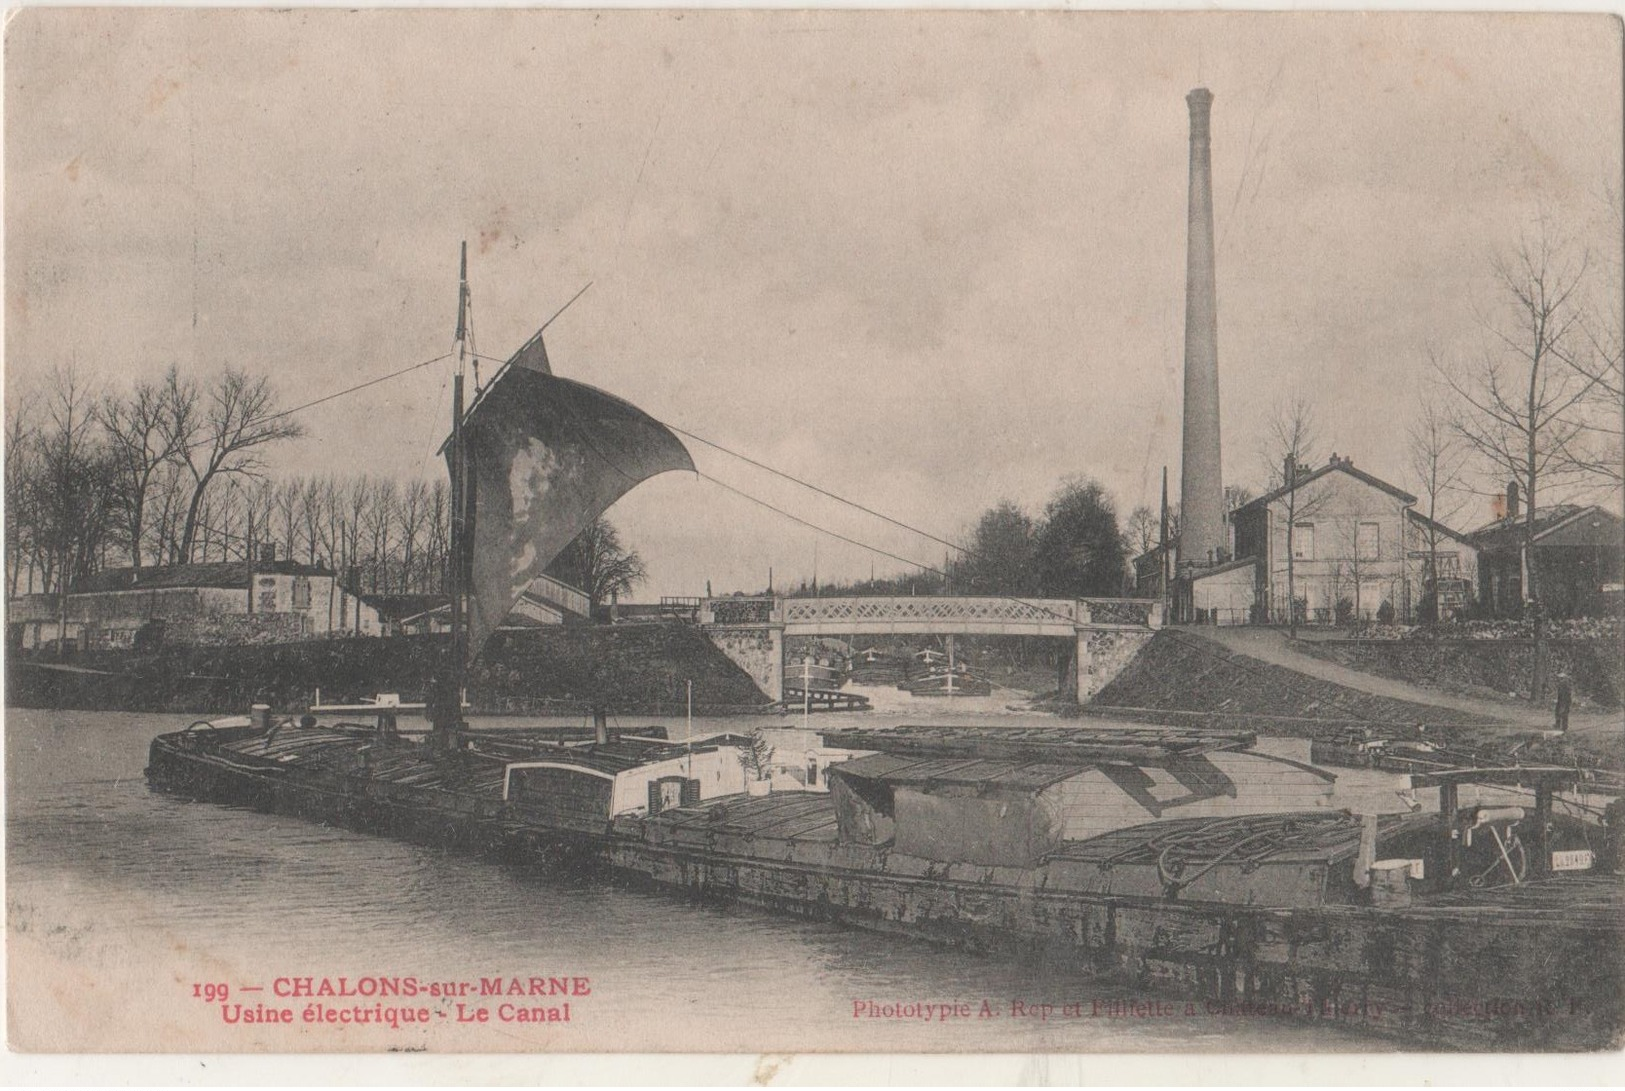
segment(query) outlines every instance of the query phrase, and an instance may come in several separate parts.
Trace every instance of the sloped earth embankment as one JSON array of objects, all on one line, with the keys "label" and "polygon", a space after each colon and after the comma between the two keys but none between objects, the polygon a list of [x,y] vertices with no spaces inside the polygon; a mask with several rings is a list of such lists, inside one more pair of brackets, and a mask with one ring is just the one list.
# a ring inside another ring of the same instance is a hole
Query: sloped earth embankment
[{"label": "sloped earth embankment", "polygon": [[[443,635],[313,641],[275,645],[214,647],[172,646],[149,653],[99,653],[77,659],[74,670],[36,669],[13,657],[8,668],[7,701],[14,706],[136,711],[213,713],[261,702],[288,709],[310,702],[319,687],[325,702],[351,701],[390,691],[418,701],[446,655]],[[671,714],[685,709],[686,683],[692,679],[696,712],[713,713],[758,709],[768,701],[750,678],[694,629],[677,624],[605,627],[565,627],[496,634],[469,672],[469,692],[476,713],[571,713],[597,705],[622,713]]]},{"label": "sloped earth embankment", "polygon": [[1534,760],[1620,769],[1625,763],[1612,748],[1576,739],[1548,739],[1519,725],[1471,711],[1401,699],[1333,682],[1231,650],[1192,631],[1170,629],[1159,632],[1138,655],[1084,710],[1090,714],[1195,726],[1243,728],[1273,735],[1326,738],[1366,727],[1382,738],[1420,740],[1473,749],[1489,760]]},{"label": "sloped earth embankment", "polygon": [[[1527,694],[1534,670],[1535,648],[1533,639],[1518,638],[1501,640],[1465,639],[1342,640],[1303,642],[1304,653],[1358,670],[1428,688],[1475,697],[1516,698]],[[1576,708],[1619,709],[1625,685],[1625,661],[1618,638],[1556,639],[1547,642],[1550,677],[1565,673],[1573,680]]]}]

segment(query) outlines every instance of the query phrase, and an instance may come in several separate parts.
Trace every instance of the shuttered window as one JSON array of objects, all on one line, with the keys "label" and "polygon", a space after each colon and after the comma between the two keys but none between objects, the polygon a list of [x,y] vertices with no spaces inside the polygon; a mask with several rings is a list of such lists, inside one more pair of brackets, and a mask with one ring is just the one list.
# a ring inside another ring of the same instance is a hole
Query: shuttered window
[{"label": "shuttered window", "polygon": [[1313,560],[1315,556],[1315,524],[1306,522],[1293,524],[1293,536],[1292,555],[1295,560]]},{"label": "shuttered window", "polygon": [[1356,548],[1358,560],[1379,560],[1381,555],[1380,542],[1380,524],[1373,522],[1359,522],[1356,529]]}]

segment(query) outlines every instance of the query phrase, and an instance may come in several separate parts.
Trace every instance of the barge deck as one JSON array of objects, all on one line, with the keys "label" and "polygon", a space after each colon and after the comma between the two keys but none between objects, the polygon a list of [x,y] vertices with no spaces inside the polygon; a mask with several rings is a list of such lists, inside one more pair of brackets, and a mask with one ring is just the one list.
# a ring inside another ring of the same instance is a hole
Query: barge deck
[{"label": "barge deck", "polygon": [[[1212,819],[1163,822],[1059,846],[1030,868],[951,863],[842,839],[834,793],[802,792],[678,799],[657,811],[573,824],[509,798],[515,753],[441,752],[429,745],[355,730],[287,725],[270,732],[246,725],[168,734],[153,740],[148,776],[155,789],[576,872],[601,871],[631,885],[675,891],[703,901],[736,903],[972,950],[1059,960],[1121,980],[1180,991],[1205,1011],[1332,1020],[1403,1041],[1479,1049],[1598,1049],[1618,1045],[1625,1008],[1625,899],[1616,874],[1546,877],[1505,887],[1447,889],[1393,907],[1343,903],[1360,849],[1360,820],[1335,813],[1284,815],[1237,835],[1249,848],[1168,891],[1168,838],[1217,836]],[[1437,816],[1384,818],[1384,841],[1401,843]],[[648,738],[641,757],[679,761],[683,747]]]}]

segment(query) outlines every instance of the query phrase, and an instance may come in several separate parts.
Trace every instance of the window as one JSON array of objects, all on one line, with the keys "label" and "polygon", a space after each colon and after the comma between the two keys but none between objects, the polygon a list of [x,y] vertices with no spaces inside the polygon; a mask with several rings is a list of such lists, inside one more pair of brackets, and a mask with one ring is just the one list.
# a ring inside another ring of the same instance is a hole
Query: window
[{"label": "window", "polygon": [[276,593],[274,589],[268,590],[261,590],[259,594],[259,599],[258,610],[262,612],[276,612]]},{"label": "window", "polygon": [[310,610],[312,602],[312,592],[311,581],[308,576],[296,576],[293,583],[293,605],[296,610]]},{"label": "window", "polygon": [[1364,561],[1369,560],[1374,561],[1380,559],[1380,524],[1375,522],[1359,522],[1356,529],[1356,553],[1358,559]]},{"label": "window", "polygon": [[1294,560],[1313,560],[1315,555],[1314,546],[1314,523],[1294,523],[1293,530],[1292,555]]}]

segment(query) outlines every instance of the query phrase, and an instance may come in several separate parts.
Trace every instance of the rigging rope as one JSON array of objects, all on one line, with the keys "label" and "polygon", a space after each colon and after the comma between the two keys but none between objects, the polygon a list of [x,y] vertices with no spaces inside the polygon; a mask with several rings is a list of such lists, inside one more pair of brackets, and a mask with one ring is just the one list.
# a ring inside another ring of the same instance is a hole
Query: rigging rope
[{"label": "rigging rope", "polygon": [[798,477],[773,467],[671,423],[662,421],[665,427],[704,444],[753,466],[790,481],[807,489],[925,538],[973,557],[978,556],[975,551],[898,520]]},{"label": "rigging rope", "polygon": [[718,486],[725,490],[806,527],[869,551],[939,575],[945,574],[929,565],[901,556],[846,536],[793,514],[768,502],[743,491],[701,471],[695,470],[697,476]]},{"label": "rigging rope", "polygon": [[[450,358],[454,354],[447,352],[438,356],[329,394],[291,408],[266,415],[244,423],[242,430],[246,430],[314,407],[438,363]],[[213,444],[215,440],[209,439],[186,445],[180,449],[186,451]]]}]

